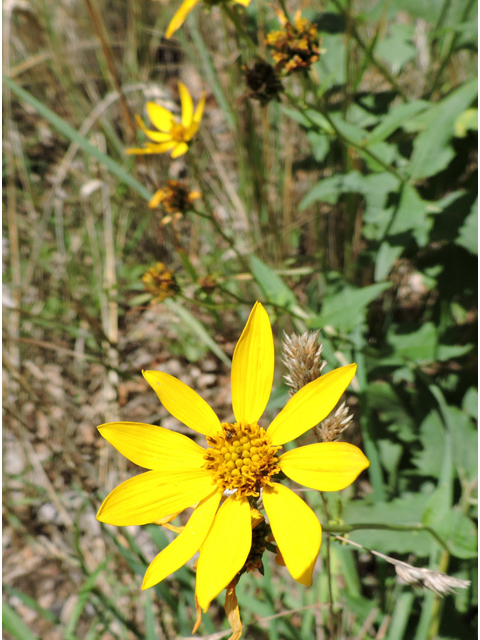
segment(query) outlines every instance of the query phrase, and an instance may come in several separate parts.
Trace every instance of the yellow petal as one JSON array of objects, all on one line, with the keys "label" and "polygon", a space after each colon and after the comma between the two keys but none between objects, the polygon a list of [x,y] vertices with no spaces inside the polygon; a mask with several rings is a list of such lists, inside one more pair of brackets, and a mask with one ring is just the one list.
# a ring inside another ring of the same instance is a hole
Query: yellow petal
[{"label": "yellow petal", "polygon": [[135,115],[135,118],[140,127],[149,138],[155,142],[164,142],[172,139],[170,133],[163,133],[150,130],[146,127],[142,119],[137,115]]},{"label": "yellow petal", "polygon": [[153,143],[146,142],[145,147],[150,150],[150,153],[156,153],[160,154],[169,151],[177,146],[177,141],[173,140],[157,144]]},{"label": "yellow petal", "polygon": [[237,499],[235,494],[227,499],[218,512],[211,529],[201,549],[197,567],[196,594],[201,607],[206,612],[212,600],[227,586],[244,564],[250,551],[252,538],[251,528],[250,505],[246,498]]},{"label": "yellow petal", "polygon": [[227,587],[224,609],[225,607],[225,612],[233,633],[228,640],[240,640],[242,633],[242,626],[238,604],[235,589],[235,587],[238,582],[238,578],[236,578]]},{"label": "yellow petal", "polygon": [[150,588],[174,572],[192,558],[204,541],[210,529],[221,498],[221,493],[217,492],[202,501],[194,511],[181,534],[163,550],[158,554],[149,566],[143,580],[142,589]]},{"label": "yellow petal", "polygon": [[206,94],[203,90],[201,98],[196,108],[193,118],[193,123],[199,124],[201,121],[205,104],[206,98]]},{"label": "yellow petal", "polygon": [[271,487],[267,486],[263,488],[263,503],[268,516],[273,535],[287,567],[293,578],[303,585],[308,586],[312,585],[312,574],[315,562],[319,552],[321,543],[321,526],[316,516],[304,501],[289,489],[281,484],[275,483]]},{"label": "yellow petal", "polygon": [[146,102],[146,109],[149,117],[154,126],[161,131],[166,132],[170,132],[174,123],[175,123],[175,118],[172,113],[163,107],[159,105],[154,102]]},{"label": "yellow petal", "polygon": [[283,472],[294,481],[308,487],[321,491],[337,491],[345,488],[351,484],[363,470],[367,468],[370,463],[360,449],[351,444],[339,442],[325,442],[297,448],[283,454],[279,459],[278,465]]},{"label": "yellow petal", "polygon": [[248,6],[251,0],[235,0],[235,2],[244,6]]},{"label": "yellow petal", "polygon": [[142,371],[144,377],[157,394],[161,402],[170,413],[184,424],[203,435],[213,435],[221,429],[220,421],[209,405],[192,389],[176,378],[166,373],[157,371]]},{"label": "yellow petal", "polygon": [[271,437],[273,445],[282,445],[298,437],[324,419],[333,409],[353,378],[357,367],[355,363],[334,370],[311,382],[301,389],[292,397],[284,408],[276,417],[267,429],[267,433]]},{"label": "yellow petal", "polygon": [[201,468],[204,464],[205,450],[188,437],[161,427],[142,423],[126,422],[106,423],[98,427],[99,433],[123,455],[136,464],[147,469],[160,470],[167,467],[174,467],[178,469]]},{"label": "yellow petal", "polygon": [[134,155],[139,155],[152,154],[155,152],[150,149],[142,148],[130,148],[125,150],[125,153],[129,155],[136,154]]},{"label": "yellow petal", "polygon": [[185,154],[188,150],[188,145],[184,142],[180,142],[182,143],[177,143],[176,147],[174,149],[171,154],[171,158],[176,158],[181,156]]},{"label": "yellow petal", "polygon": [[193,103],[192,98],[185,84],[181,82],[178,82],[178,86],[182,108],[181,124],[183,125],[185,129],[189,128],[192,122],[193,118]]},{"label": "yellow petal", "polygon": [[175,31],[178,30],[183,23],[186,17],[198,2],[200,0],[184,0],[181,5],[177,11],[174,15],[167,29],[165,36],[168,40],[172,36]]},{"label": "yellow petal", "polygon": [[106,497],[97,514],[97,519],[108,524],[119,526],[140,525],[154,522],[160,518],[175,512],[180,512],[196,503],[217,490],[213,483],[210,473],[203,469],[178,472],[174,468],[161,471],[150,471],[143,473],[124,482],[117,487]]},{"label": "yellow petal", "polygon": [[167,190],[164,188],[159,188],[161,189],[157,190],[150,200],[148,204],[149,208],[155,209],[165,198],[167,194]]},{"label": "yellow petal", "polygon": [[262,415],[270,396],[274,370],[274,350],[273,337],[269,317],[261,303],[256,302],[234,351],[232,366],[232,401],[233,409],[237,422],[246,423],[256,422]]}]

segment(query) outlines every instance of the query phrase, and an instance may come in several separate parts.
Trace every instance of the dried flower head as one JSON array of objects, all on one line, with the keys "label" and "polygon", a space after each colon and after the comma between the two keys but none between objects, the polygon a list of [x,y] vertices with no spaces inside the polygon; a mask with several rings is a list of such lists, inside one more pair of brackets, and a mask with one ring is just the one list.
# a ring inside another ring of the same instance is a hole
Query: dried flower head
[{"label": "dried flower head", "polygon": [[335,538],[343,542],[367,551],[383,559],[394,566],[397,575],[401,581],[414,587],[428,589],[440,596],[447,595],[457,588],[467,588],[472,583],[468,580],[465,580],[452,577],[444,573],[424,568],[417,568],[407,563],[373,550],[367,548],[362,545],[337,534]]},{"label": "dried flower head", "polygon": [[212,275],[209,275],[198,278],[197,283],[200,287],[205,293],[210,294],[214,291],[217,285],[216,279]]},{"label": "dried flower head", "polygon": [[184,183],[174,180],[167,180],[166,185],[158,190],[151,199],[149,203],[149,207],[154,209],[161,204],[167,214],[184,213],[191,209],[195,199],[199,198],[202,195],[197,191],[190,192]]},{"label": "dried flower head", "polygon": [[345,402],[342,402],[335,411],[334,411],[323,421],[313,429],[315,434],[320,441],[330,442],[339,440],[340,436],[350,424],[353,418]]},{"label": "dried flower head", "polygon": [[146,289],[154,296],[157,301],[162,301],[169,297],[172,297],[178,293],[180,289],[176,281],[175,274],[173,270],[166,269],[165,265],[161,262],[157,262],[155,266],[150,268],[142,277],[142,281],[144,284]]},{"label": "dried flower head", "polygon": [[[283,361],[287,368],[288,374],[285,379],[293,395],[310,382],[321,376],[326,363],[321,357],[323,345],[318,343],[318,332],[305,332],[301,335],[284,336],[283,353]],[[344,401],[323,421],[313,428],[314,433],[319,441],[330,442],[337,441],[351,422],[353,417]]]},{"label": "dried flower head", "polygon": [[293,334],[290,336],[284,334],[283,355],[282,360],[287,368],[288,374],[285,378],[287,385],[291,387],[291,395],[297,392],[308,383],[318,378],[321,374],[326,362],[322,360],[321,355],[323,349],[323,345],[318,343],[318,338],[319,332],[310,333],[306,331],[300,336]]},{"label": "dried flower head", "polygon": [[306,70],[319,59],[320,51],[317,27],[306,19],[302,17],[300,11],[296,11],[293,25],[280,14],[279,16],[283,29],[268,33],[265,41],[275,63],[275,70],[285,76],[295,71]]},{"label": "dried flower head", "polygon": [[279,95],[283,90],[283,86],[274,68],[268,62],[262,61],[256,61],[252,69],[245,66],[241,69],[244,71],[247,85],[250,90],[250,97],[254,99],[259,100],[262,106],[274,99],[279,100]]}]

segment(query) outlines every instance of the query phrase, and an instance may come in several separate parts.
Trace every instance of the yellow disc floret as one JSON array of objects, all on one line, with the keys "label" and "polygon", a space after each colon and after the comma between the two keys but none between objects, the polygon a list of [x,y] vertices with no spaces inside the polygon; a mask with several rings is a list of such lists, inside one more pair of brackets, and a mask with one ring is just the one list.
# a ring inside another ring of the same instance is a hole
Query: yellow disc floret
[{"label": "yellow disc floret", "polygon": [[237,490],[237,496],[253,496],[258,497],[260,489],[265,485],[271,485],[270,477],[280,472],[277,462],[276,452],[280,447],[272,445],[270,439],[266,434],[265,429],[259,427],[257,423],[247,424],[233,423],[222,423],[222,431],[212,436],[207,436],[208,447],[205,457],[205,467],[212,472],[215,481],[221,490]]}]

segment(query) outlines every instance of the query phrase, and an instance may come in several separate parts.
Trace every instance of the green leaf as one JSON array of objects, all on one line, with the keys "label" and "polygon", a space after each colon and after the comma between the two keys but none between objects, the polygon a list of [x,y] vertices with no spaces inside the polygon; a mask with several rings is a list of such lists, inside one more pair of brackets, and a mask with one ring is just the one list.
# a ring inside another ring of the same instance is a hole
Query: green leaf
[{"label": "green leaf", "polygon": [[342,333],[346,333],[363,322],[366,310],[369,304],[379,297],[385,290],[391,287],[391,283],[378,283],[360,289],[346,288],[339,293],[330,297],[326,297],[319,315],[311,319],[310,324],[310,328],[323,328],[326,326],[332,326],[338,331]]},{"label": "green leaf", "polygon": [[195,318],[187,309],[170,298],[165,300],[163,304],[169,307],[185,324],[200,341],[206,346],[223,362],[228,366],[231,367],[231,362],[227,355],[223,351],[213,339],[200,321]]},{"label": "green leaf", "polygon": [[420,474],[426,476],[439,477],[442,467],[442,461],[445,444],[445,432],[444,425],[437,410],[432,410],[424,419],[420,425],[419,434],[422,450],[413,452],[413,463],[417,468]]},{"label": "green leaf", "polygon": [[378,44],[375,51],[377,55],[384,59],[388,63],[391,68],[393,73],[396,75],[400,72],[407,62],[415,57],[417,53],[416,48],[412,41],[414,34],[414,26],[409,24],[394,23],[389,25],[389,35]]},{"label": "green leaf", "polygon": [[464,355],[472,350],[474,346],[473,344],[461,345],[453,345],[439,344],[437,348],[436,357],[437,360],[442,362],[446,361],[463,356]]},{"label": "green leaf", "polygon": [[433,323],[428,322],[424,324],[416,331],[410,333],[400,334],[396,334],[391,331],[388,334],[388,341],[394,349],[395,354],[408,361],[412,361],[418,364],[435,361],[436,357],[437,339],[437,331]]},{"label": "green leaf", "polygon": [[454,151],[448,144],[454,133],[454,124],[459,115],[470,106],[477,94],[477,79],[472,79],[464,84],[438,103],[432,107],[432,120],[425,130],[415,139],[413,152],[410,165],[410,180],[415,182],[422,178],[436,174],[445,168],[454,156]]},{"label": "green leaf", "polygon": [[110,157],[103,153],[95,146],[87,140],[65,121],[34,97],[19,86],[8,77],[3,76],[3,82],[22,100],[31,106],[63,135],[80,146],[83,150],[93,157],[99,162],[103,164],[120,180],[132,188],[148,201],[151,199],[152,195],[146,187],[137,180]]},{"label": "green leaf", "polygon": [[409,121],[413,117],[430,107],[428,101],[418,100],[413,102],[394,106],[377,126],[369,135],[368,140],[368,145],[381,142],[387,138],[405,123]]},{"label": "green leaf", "polygon": [[427,509],[422,520],[423,524],[430,526],[446,543],[452,555],[462,559],[475,558],[477,555],[477,530],[473,522],[466,516],[457,507],[447,512],[437,511],[431,508]]},{"label": "green leaf", "polygon": [[9,633],[18,640],[38,640],[37,638],[30,629],[23,621],[14,609],[13,609],[6,603],[2,601],[2,626],[3,630]]},{"label": "green leaf", "polygon": [[478,420],[478,389],[472,386],[468,389],[463,398],[462,403],[462,409],[470,416],[477,420]]},{"label": "green leaf", "polygon": [[444,409],[450,425],[452,450],[453,459],[458,471],[461,480],[465,480],[471,482],[476,476],[478,472],[478,433],[473,425],[472,421],[466,413],[457,407],[447,405]]},{"label": "green leaf", "polygon": [[[430,497],[424,494],[414,494],[407,497],[395,499],[390,502],[378,502],[372,505],[365,500],[357,500],[349,503],[344,507],[343,518],[347,524],[383,523],[391,525],[409,525],[416,526],[421,524],[421,518]],[[369,548],[386,554],[395,553],[413,553],[418,557],[430,554],[433,537],[427,531],[394,531],[385,529],[377,530],[371,530],[355,530],[348,535],[352,540]]]},{"label": "green leaf", "polygon": [[470,108],[461,113],[459,117],[455,121],[454,126],[455,136],[461,138],[465,137],[468,130],[478,131],[478,108]]},{"label": "green leaf", "polygon": [[79,620],[83,612],[92,591],[94,589],[96,580],[98,576],[105,568],[111,557],[107,557],[88,577],[82,586],[77,601],[74,606],[72,611],[69,616],[67,623],[64,630],[64,636],[65,640],[76,640],[75,631]]},{"label": "green leaf", "polygon": [[418,245],[422,247],[427,244],[429,236],[429,232],[433,225],[433,219],[427,215],[427,211],[428,203],[421,198],[415,188],[408,184],[403,186],[399,205],[396,211],[391,225],[388,229],[388,236],[393,236],[411,231]]},{"label": "green leaf", "polygon": [[463,226],[460,228],[458,237],[455,240],[455,244],[462,246],[474,255],[478,255],[478,200],[476,200],[472,208],[470,213],[465,220]]},{"label": "green leaf", "polygon": [[271,303],[279,307],[287,309],[299,316],[306,319],[310,316],[302,309],[299,306],[295,295],[276,272],[254,255],[250,257],[250,265],[252,273],[264,296],[266,301]]},{"label": "green leaf", "polygon": [[403,252],[404,247],[401,245],[391,245],[388,241],[384,241],[380,246],[376,257],[374,277],[375,281],[378,282],[386,278],[390,272],[393,265]]}]

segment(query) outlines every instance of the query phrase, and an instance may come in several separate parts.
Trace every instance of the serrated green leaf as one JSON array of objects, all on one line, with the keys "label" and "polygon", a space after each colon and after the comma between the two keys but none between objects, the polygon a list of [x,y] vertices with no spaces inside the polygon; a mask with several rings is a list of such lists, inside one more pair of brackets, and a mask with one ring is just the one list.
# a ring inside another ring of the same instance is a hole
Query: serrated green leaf
[{"label": "serrated green leaf", "polygon": [[381,142],[387,138],[405,123],[410,121],[411,118],[426,110],[431,105],[426,101],[418,100],[413,102],[394,106],[389,112],[369,135],[368,141],[368,145]]},{"label": "serrated green leaf", "polygon": [[393,236],[411,231],[418,245],[422,247],[427,244],[430,230],[433,225],[433,219],[427,215],[428,207],[428,203],[421,198],[415,188],[408,184],[403,186],[399,205],[396,211],[391,225],[388,230],[388,236]]},{"label": "serrated green leaf", "polygon": [[432,512],[431,510],[427,511],[424,523],[433,528],[438,535],[445,541],[452,555],[462,559],[474,558],[478,555],[477,546],[477,530],[473,522],[461,512],[459,508],[456,508],[440,514]]},{"label": "serrated green leaf", "polygon": [[400,245],[391,245],[388,241],[384,241],[380,246],[376,257],[374,277],[375,281],[378,282],[386,278],[390,272],[393,265],[403,252],[404,247]]}]

